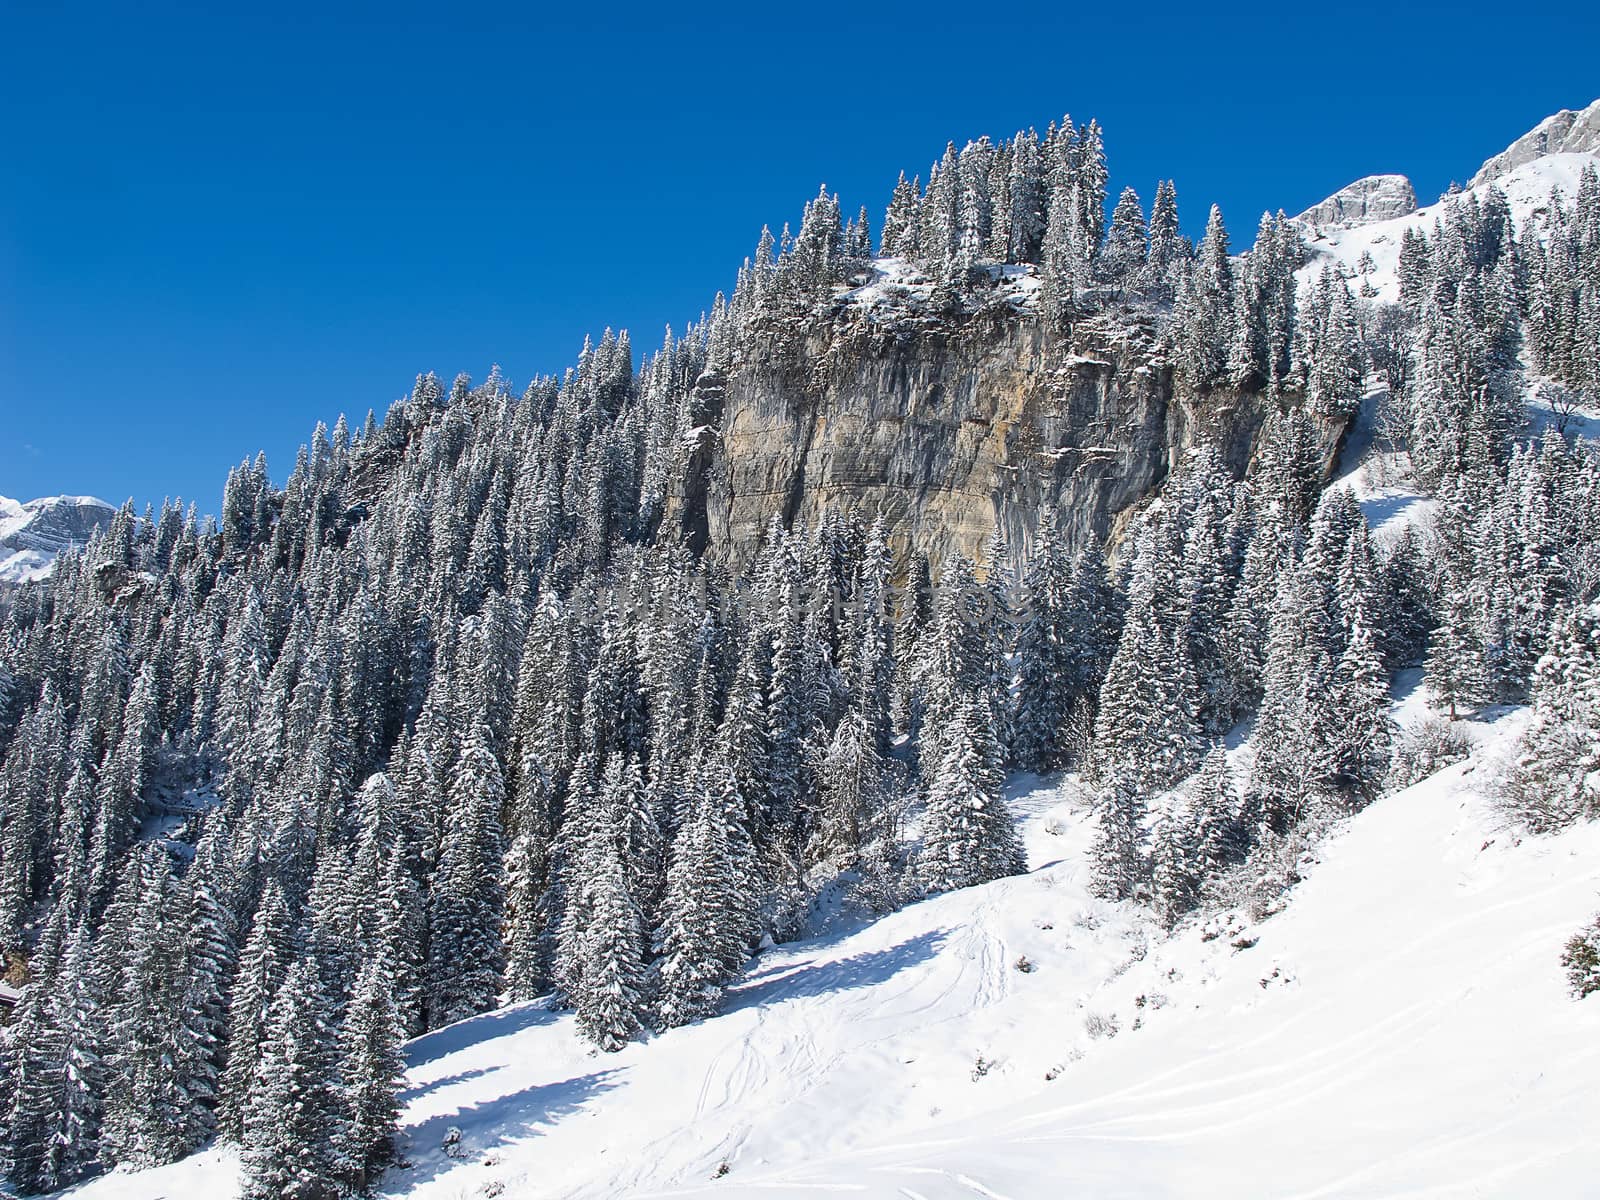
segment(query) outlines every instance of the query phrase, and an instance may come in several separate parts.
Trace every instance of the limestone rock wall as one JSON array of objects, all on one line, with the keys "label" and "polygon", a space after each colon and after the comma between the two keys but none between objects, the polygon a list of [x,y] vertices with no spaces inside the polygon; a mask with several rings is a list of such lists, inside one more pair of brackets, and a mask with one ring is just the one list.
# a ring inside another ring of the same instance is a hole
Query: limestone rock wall
[{"label": "limestone rock wall", "polygon": [[748,560],[772,518],[813,525],[830,509],[883,512],[902,540],[938,561],[953,549],[978,559],[997,521],[1014,545],[1029,545],[1040,512],[1049,506],[1072,544],[1115,535],[1194,443],[1214,444],[1236,473],[1244,472],[1268,409],[1256,397],[1212,394],[1198,404],[1175,394],[1173,370],[1159,352],[1149,315],[1103,317],[1067,333],[1047,332],[1035,315],[1005,305],[961,319],[885,321],[845,308],[805,328],[756,331],[728,369],[701,378],[697,407],[707,417],[684,462],[667,510],[695,549],[734,567]]}]

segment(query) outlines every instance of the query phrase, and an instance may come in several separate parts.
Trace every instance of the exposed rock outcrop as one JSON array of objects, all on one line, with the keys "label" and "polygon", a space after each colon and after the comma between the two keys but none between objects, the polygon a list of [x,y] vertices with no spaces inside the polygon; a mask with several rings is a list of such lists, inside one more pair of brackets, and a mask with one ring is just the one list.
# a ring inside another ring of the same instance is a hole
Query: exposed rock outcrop
[{"label": "exposed rock outcrop", "polygon": [[[733,566],[749,560],[772,517],[813,526],[830,509],[883,512],[904,541],[938,561],[953,549],[977,558],[997,522],[1014,545],[1028,545],[1042,510],[1051,508],[1071,543],[1116,536],[1131,513],[1154,492],[1191,445],[1212,444],[1236,474],[1248,466],[1270,405],[1258,396],[1217,392],[1197,400],[1175,394],[1173,370],[1160,351],[1149,312],[1119,312],[1082,323],[1071,334],[1048,332],[1036,314],[1000,304],[961,318],[890,318],[848,304],[801,331],[778,327],[757,334],[731,369],[701,379],[698,409],[705,415],[667,508],[695,548]],[[1327,429],[1326,454],[1330,464],[1342,429]]]},{"label": "exposed rock outcrop", "polygon": [[1547,118],[1514,142],[1505,151],[1488,159],[1469,183],[1470,188],[1494,181],[1519,166],[1546,155],[1561,153],[1584,153],[1600,155],[1600,99],[1581,110],[1563,110]]},{"label": "exposed rock outcrop", "polygon": [[1377,175],[1358,180],[1295,217],[1295,221],[1314,233],[1321,230],[1347,230],[1411,214],[1417,209],[1417,199],[1411,182],[1403,175]]}]

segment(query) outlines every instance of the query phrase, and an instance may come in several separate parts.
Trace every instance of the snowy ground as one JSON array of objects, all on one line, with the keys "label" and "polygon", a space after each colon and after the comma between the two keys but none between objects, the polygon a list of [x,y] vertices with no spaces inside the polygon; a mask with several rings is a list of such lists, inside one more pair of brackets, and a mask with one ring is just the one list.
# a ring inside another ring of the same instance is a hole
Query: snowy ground
[{"label": "snowy ground", "polygon": [[[569,1018],[526,1004],[462,1023],[414,1042],[404,1120],[411,1167],[389,1174],[387,1195],[421,1198],[663,1196],[1087,1197],[1568,1196],[1592,1194],[1599,1167],[1600,998],[1569,1000],[1557,958],[1564,941],[1600,907],[1600,825],[1548,839],[1519,838],[1498,827],[1476,786],[1521,721],[1515,712],[1478,729],[1479,755],[1367,809],[1329,842],[1284,911],[1256,927],[1237,917],[1161,938],[1136,911],[1090,897],[1084,855],[1091,828],[1075,787],[1022,780],[1012,796],[1034,868],[1027,876],[936,898],[863,927],[769,950],[754,961],[722,1016],[607,1056],[586,1049]],[[86,1200],[234,1195],[232,1154],[216,1151],[166,1169],[99,1180],[75,1192]],[[1404,678],[1395,715],[1409,725],[1426,712]],[[458,1158],[440,1148],[451,1127],[462,1131]],[[1091,1038],[1091,1016],[1119,1032]]]},{"label": "snowy ground", "polygon": [[[1546,380],[1537,380],[1530,386],[1526,401],[1531,430],[1542,435],[1551,430],[1559,430],[1568,440],[1583,439],[1592,441],[1600,440],[1600,405],[1580,403],[1571,393],[1554,387]],[[1566,403],[1559,412],[1549,399],[1552,393],[1565,399]]]},{"label": "snowy ground", "polygon": [[1338,475],[1331,486],[1348,488],[1359,503],[1376,543],[1385,546],[1399,538],[1407,527],[1425,525],[1437,507],[1437,502],[1423,495],[1412,478],[1409,463],[1404,455],[1383,452],[1376,442],[1381,407],[1387,401],[1388,389],[1381,385],[1367,391],[1341,453]]}]

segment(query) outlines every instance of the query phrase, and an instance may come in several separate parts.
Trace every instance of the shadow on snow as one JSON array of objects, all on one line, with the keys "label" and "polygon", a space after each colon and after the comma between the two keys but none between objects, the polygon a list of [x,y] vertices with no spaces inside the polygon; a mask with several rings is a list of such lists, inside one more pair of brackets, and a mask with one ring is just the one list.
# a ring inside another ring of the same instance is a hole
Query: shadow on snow
[{"label": "shadow on snow", "polygon": [[472,1045],[514,1034],[537,1025],[547,1024],[559,1019],[561,1014],[549,1008],[544,1001],[536,1000],[513,1005],[466,1019],[416,1038],[408,1044],[406,1055],[408,1068],[414,1069]]},{"label": "shadow on snow", "polygon": [[[463,1164],[482,1161],[485,1155],[504,1143],[531,1135],[578,1110],[593,1097],[617,1085],[613,1078],[622,1072],[613,1068],[552,1083],[531,1086],[438,1115],[404,1131],[404,1150],[412,1165],[390,1170],[380,1185],[380,1192],[396,1189],[407,1191],[434,1179]],[[455,1157],[443,1153],[442,1141],[453,1126],[462,1130],[458,1150]]]},{"label": "shadow on snow", "polygon": [[860,953],[843,959],[818,963],[815,958],[776,965],[746,977],[728,990],[726,1012],[761,1006],[792,998],[817,997],[885,982],[900,971],[932,958],[948,934],[943,930],[932,930],[907,939],[893,946]]}]

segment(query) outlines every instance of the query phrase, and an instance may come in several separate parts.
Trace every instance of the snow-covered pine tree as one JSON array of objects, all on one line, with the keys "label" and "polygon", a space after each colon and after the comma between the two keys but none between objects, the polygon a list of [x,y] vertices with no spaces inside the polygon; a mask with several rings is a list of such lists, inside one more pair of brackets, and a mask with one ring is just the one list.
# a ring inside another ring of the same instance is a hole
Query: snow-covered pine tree
[{"label": "snow-covered pine tree", "polygon": [[504,856],[500,817],[505,802],[503,779],[485,727],[480,723],[474,726],[456,766],[450,793],[449,817],[432,892],[429,917],[430,947],[428,978],[430,1026],[437,1027],[492,1008],[501,989],[504,963],[500,927],[505,901],[503,876]]},{"label": "snow-covered pine tree", "polygon": [[1158,184],[1150,215],[1146,271],[1142,286],[1155,300],[1166,300],[1173,296],[1175,270],[1193,249],[1181,233],[1175,188],[1172,180],[1165,180]]},{"label": "snow-covered pine tree", "polygon": [[1026,864],[1010,811],[1002,795],[1003,775],[989,707],[979,698],[969,697],[955,709],[947,735],[942,739],[943,751],[936,773],[930,781],[927,804],[922,821],[922,842],[916,860],[919,877],[929,891],[947,891],[1025,872]]},{"label": "snow-covered pine tree", "polygon": [[400,1109],[398,1090],[407,1065],[401,1047],[404,1035],[399,1009],[394,1000],[391,962],[381,953],[370,958],[362,968],[339,1035],[339,1099],[344,1111],[339,1130],[341,1141],[337,1148],[341,1171],[355,1193],[365,1194],[394,1156]]},{"label": "snow-covered pine tree", "polygon": [[868,721],[853,708],[839,721],[823,755],[817,773],[819,797],[818,824],[806,857],[813,862],[829,861],[842,865],[850,864],[866,841],[893,835],[893,830],[887,827],[887,771]]},{"label": "snow-covered pine tree", "polygon": [[1488,673],[1481,639],[1476,628],[1465,590],[1457,588],[1446,595],[1440,621],[1429,638],[1424,677],[1436,705],[1446,710],[1451,720],[1456,720],[1463,710],[1474,710],[1490,699]]},{"label": "snow-covered pine tree", "polygon": [[199,1146],[209,1131],[212,1098],[208,1047],[195,1030],[196,1013],[185,1005],[189,969],[181,936],[172,936],[186,924],[179,887],[163,849],[148,843],[129,863],[128,870],[138,872],[138,903],[121,958],[121,969],[106,1017],[105,1061],[107,1080],[102,1150],[109,1161],[141,1168],[172,1162]]},{"label": "snow-covered pine tree", "polygon": [[1197,905],[1204,872],[1204,861],[1201,841],[1204,831],[1199,815],[1182,795],[1175,792],[1157,821],[1152,838],[1151,863],[1151,898],[1158,919],[1165,928],[1172,929],[1182,917]]},{"label": "snow-covered pine tree", "polygon": [[1243,860],[1253,844],[1257,832],[1243,819],[1224,747],[1218,744],[1209,751],[1189,790],[1190,806],[1198,827],[1198,869],[1206,876],[1217,874],[1227,867]]},{"label": "snow-covered pine tree", "polygon": [[1074,602],[1070,564],[1059,538],[1053,512],[1040,515],[1038,530],[1023,582],[1023,610],[1016,651],[1016,701],[1013,754],[1018,764],[1030,771],[1047,771],[1063,761],[1062,732],[1079,682],[1071,656],[1075,623],[1084,621],[1092,615]]},{"label": "snow-covered pine tree", "polygon": [[6,1047],[5,1082],[7,1104],[4,1167],[6,1180],[19,1194],[28,1195],[54,1191],[74,1180],[76,1164],[64,1162],[56,1116],[65,1085],[65,1064],[68,1048],[66,1031],[62,1030],[36,987],[18,1009]]},{"label": "snow-covered pine tree", "polygon": [[1101,785],[1094,802],[1099,825],[1089,853],[1095,865],[1097,890],[1108,899],[1121,900],[1133,898],[1147,890],[1150,876],[1150,865],[1143,848],[1146,802],[1134,779],[1124,774],[1109,776]]},{"label": "snow-covered pine tree", "polygon": [[1504,774],[1502,805],[1512,818],[1536,832],[1552,832],[1600,813],[1600,734],[1600,619],[1591,608],[1567,609],[1558,619],[1550,647],[1535,669],[1532,692],[1533,718],[1519,739],[1516,760]]},{"label": "snow-covered pine tree", "polygon": [[1359,608],[1353,617],[1347,645],[1335,668],[1335,694],[1331,699],[1338,725],[1334,763],[1334,786],[1361,805],[1376,799],[1388,771],[1393,726],[1389,713],[1389,679],[1365,613]]},{"label": "snow-covered pine tree", "polygon": [[68,1186],[94,1172],[100,1164],[99,1141],[106,1073],[100,1056],[105,1037],[103,1004],[92,963],[93,948],[84,925],[68,935],[57,968],[45,961],[50,952],[41,950],[33,966],[39,972],[16,1012],[4,1043],[5,1062],[3,1104],[6,1134],[3,1162],[6,1179],[21,1195],[51,1192]]},{"label": "snow-covered pine tree", "polygon": [[749,938],[755,924],[753,899],[748,892],[750,852],[737,816],[742,808],[731,771],[713,757],[702,767],[695,808],[680,830],[672,850],[660,929],[657,934],[659,995],[657,1014],[663,1028],[686,1024],[717,1011],[723,987],[746,958]]},{"label": "snow-covered pine tree", "polygon": [[646,986],[644,927],[638,905],[628,891],[618,832],[610,829],[598,841],[589,863],[589,918],[582,937],[583,972],[573,998],[579,1031],[603,1050],[611,1052],[619,1050],[643,1029],[649,1004]]},{"label": "snow-covered pine tree", "polygon": [[262,1047],[244,1123],[241,1186],[242,1200],[335,1200],[345,1192],[339,1152],[347,1121],[338,1088],[338,1039],[328,1017],[330,1002],[323,990],[315,958],[302,957],[291,967],[271,1005],[268,1035]]},{"label": "snow-covered pine tree", "polygon": [[241,1138],[263,1046],[270,1033],[270,1008],[298,952],[299,948],[287,902],[275,879],[268,879],[256,909],[229,997],[228,1017],[229,1047],[221,1083],[219,1130],[224,1136],[237,1140]]},{"label": "snow-covered pine tree", "polygon": [[1110,228],[1100,265],[1103,276],[1118,294],[1137,287],[1145,272],[1148,236],[1141,201],[1132,187],[1123,189],[1112,215]]},{"label": "snow-covered pine tree", "polygon": [[1179,348],[1178,367],[1183,383],[1194,392],[1206,392],[1223,381],[1229,350],[1234,341],[1235,284],[1233,264],[1229,256],[1229,240],[1220,209],[1213,204],[1205,232],[1191,268],[1181,275],[1175,304],[1174,334]]},{"label": "snow-covered pine tree", "polygon": [[1155,522],[1138,532],[1127,619],[1100,694],[1090,766],[1093,777],[1104,783],[1118,776],[1147,796],[1176,784],[1197,765],[1200,755],[1200,731],[1196,715],[1200,698],[1190,659],[1172,608],[1177,599],[1176,572],[1178,564],[1169,533]]}]

